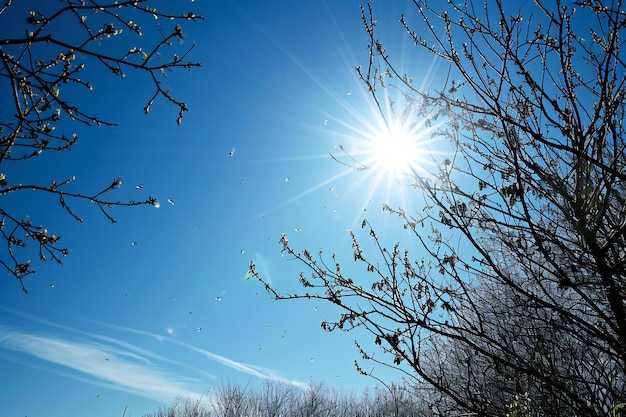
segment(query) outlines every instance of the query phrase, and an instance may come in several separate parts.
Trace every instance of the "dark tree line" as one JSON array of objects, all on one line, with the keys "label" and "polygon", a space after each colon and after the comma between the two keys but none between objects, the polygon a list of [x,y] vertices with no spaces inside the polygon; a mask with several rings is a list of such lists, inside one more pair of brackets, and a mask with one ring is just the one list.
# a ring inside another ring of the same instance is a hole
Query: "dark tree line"
[{"label": "dark tree line", "polygon": [[[157,9],[154,1],[144,0],[122,1],[66,0],[35,3],[4,0],[0,5],[0,17],[5,22],[0,29],[0,91],[4,105],[0,112],[0,197],[13,193],[33,191],[41,195],[42,201],[55,200],[76,221],[83,222],[80,214],[73,210],[72,202],[83,201],[92,202],[110,222],[115,222],[111,212],[112,207],[154,204],[156,200],[150,197],[140,201],[117,201],[109,194],[122,184],[118,177],[99,190],[87,191],[76,188],[75,176],[61,179],[43,178],[37,183],[23,182],[17,170],[19,162],[39,157],[50,152],[70,151],[79,138],[72,130],[72,123],[80,125],[113,125],[104,115],[96,115],[76,105],[78,94],[93,94],[93,69],[106,69],[123,81],[127,73],[138,73],[149,79],[153,87],[153,94],[147,97],[144,111],[148,115],[152,103],[159,99],[172,103],[178,110],[179,125],[188,106],[171,95],[167,85],[168,74],[179,69],[189,70],[200,65],[187,58],[193,47],[180,48],[178,40],[183,38],[182,22],[203,19],[190,11],[176,12],[177,6],[168,5],[165,10]],[[61,261],[70,251],[61,242],[54,225],[44,226],[27,216],[27,209],[9,212],[0,207],[0,230],[3,249],[0,253],[0,265],[19,282],[23,291],[28,292],[23,280],[35,271],[36,261]],[[12,21],[24,24],[7,24]]]},{"label": "dark tree line", "polygon": [[[626,138],[624,128],[626,89],[626,55],[621,49],[626,36],[626,11],[622,1],[580,1],[502,2],[445,2],[416,0],[399,22],[413,43],[449,66],[448,79],[428,91],[413,85],[411,76],[396,66],[378,36],[376,19],[370,5],[362,9],[362,19],[370,41],[369,64],[356,69],[380,108],[384,89],[393,86],[403,91],[405,106],[432,127],[435,137],[454,149],[444,157],[434,155],[431,173],[414,174],[409,181],[424,202],[422,208],[409,213],[403,208],[383,207],[403,220],[407,240],[418,244],[420,251],[410,255],[400,243],[388,247],[367,220],[363,221],[364,233],[352,232],[353,265],[345,266],[347,260],[293,248],[285,235],[281,240],[284,251],[304,264],[307,272],[300,275],[303,291],[286,296],[250,269],[276,299],[322,299],[342,308],[339,318],[321,324],[326,331],[366,328],[372,339],[356,341],[363,359],[399,370],[405,383],[403,388],[430,407],[431,415],[468,415],[606,416],[626,401]],[[357,370],[370,375],[358,361]]]}]

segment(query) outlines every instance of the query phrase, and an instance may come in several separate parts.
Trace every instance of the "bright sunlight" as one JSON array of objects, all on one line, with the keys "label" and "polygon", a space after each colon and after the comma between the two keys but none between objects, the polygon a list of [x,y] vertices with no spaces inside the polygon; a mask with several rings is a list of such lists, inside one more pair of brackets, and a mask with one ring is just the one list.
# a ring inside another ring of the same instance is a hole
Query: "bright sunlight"
[{"label": "bright sunlight", "polygon": [[369,129],[362,132],[364,141],[358,155],[362,155],[360,162],[374,173],[378,183],[385,178],[393,182],[400,181],[400,183],[410,182],[417,177],[421,177],[427,174],[426,166],[432,163],[432,156],[427,144],[431,141],[432,129],[426,126],[423,120],[412,113],[405,114],[398,116],[388,108],[387,115],[378,117],[374,124],[370,124]]},{"label": "bright sunlight", "polygon": [[393,125],[388,127],[386,126],[373,134],[369,139],[368,160],[370,158],[371,168],[396,175],[410,174],[415,172],[416,167],[423,158],[420,147],[419,137],[406,126],[398,125]]}]

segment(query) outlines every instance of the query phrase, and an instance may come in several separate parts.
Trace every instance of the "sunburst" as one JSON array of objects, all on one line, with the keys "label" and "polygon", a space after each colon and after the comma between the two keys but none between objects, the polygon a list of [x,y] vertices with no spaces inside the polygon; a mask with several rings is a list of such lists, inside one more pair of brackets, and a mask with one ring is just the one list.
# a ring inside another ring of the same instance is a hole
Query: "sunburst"
[{"label": "sunburst", "polygon": [[400,180],[421,175],[425,172],[425,166],[428,162],[428,156],[429,152],[426,148],[426,138],[429,134],[429,130],[424,127],[418,120],[414,120],[393,118],[393,113],[390,120],[383,118],[365,134],[360,145],[363,149],[359,152],[364,158],[363,164],[375,171],[378,176],[389,176],[396,180]]}]

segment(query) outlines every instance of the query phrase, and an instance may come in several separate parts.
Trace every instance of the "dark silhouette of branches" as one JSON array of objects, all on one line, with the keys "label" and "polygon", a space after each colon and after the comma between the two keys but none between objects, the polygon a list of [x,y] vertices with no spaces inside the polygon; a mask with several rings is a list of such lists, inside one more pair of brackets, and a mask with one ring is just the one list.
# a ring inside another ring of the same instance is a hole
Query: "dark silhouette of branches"
[{"label": "dark silhouette of branches", "polygon": [[[189,70],[200,65],[187,59],[194,45],[179,52],[178,42],[183,36],[182,22],[204,19],[191,12],[178,13],[157,10],[149,0],[125,1],[92,1],[66,0],[41,4],[30,9],[22,2],[5,1],[0,6],[0,14],[5,22],[23,20],[24,24],[19,31],[11,32],[12,25],[4,25],[0,31],[0,89],[6,102],[0,113],[0,166],[38,157],[45,152],[71,150],[78,139],[77,134],[66,132],[72,121],[86,125],[110,125],[114,123],[75,105],[76,95],[93,90],[88,68],[103,67],[122,80],[131,71],[144,75],[151,81],[154,91],[147,99],[144,111],[147,115],[152,104],[159,98],[172,103],[178,110],[177,123],[181,123],[187,105],[170,94],[166,84],[168,74],[179,68]],[[37,246],[39,259],[59,261],[70,251],[59,244],[59,236],[49,233],[47,228],[35,224],[23,214],[0,209],[0,228],[6,247],[0,263],[20,284],[23,291],[27,292],[23,279],[36,271],[26,249]],[[154,204],[156,200],[150,197],[140,201],[117,201],[109,197],[110,192],[121,185],[121,179],[116,179],[99,191],[91,193],[71,191],[75,178],[28,185],[16,177],[9,177],[6,170],[0,174],[0,196],[31,191],[57,198],[60,205],[74,220],[83,221],[73,210],[70,202],[84,200],[94,203],[108,220],[115,222],[110,210],[114,207]],[[155,20],[164,24],[154,25]],[[146,29],[150,36],[143,36]]]},{"label": "dark silhouette of branches", "polygon": [[[413,43],[449,65],[449,77],[434,91],[419,89],[396,65],[378,38],[372,6],[362,7],[362,19],[370,41],[369,65],[356,69],[377,104],[381,88],[395,87],[403,91],[410,109],[434,127],[436,139],[450,143],[455,149],[444,157],[433,155],[433,169],[429,176],[414,174],[413,183],[426,202],[420,211],[408,213],[402,208],[383,207],[402,219],[408,237],[422,248],[416,259],[398,245],[386,246],[366,220],[362,224],[370,239],[365,250],[357,233],[352,234],[355,267],[346,275],[339,259],[293,249],[284,235],[281,240],[284,251],[304,264],[309,273],[300,275],[303,291],[287,296],[268,284],[251,266],[251,271],[276,299],[324,299],[343,310],[336,320],[321,323],[326,331],[366,328],[384,356],[372,354],[372,343],[360,340],[357,345],[364,360],[397,369],[411,388],[440,413],[470,413],[481,416],[501,416],[510,412],[511,404],[534,415],[605,416],[626,398],[626,143],[623,122],[626,109],[626,67],[621,49],[626,30],[626,12],[621,1],[530,2],[522,7],[497,0],[477,3],[414,0],[415,9],[399,20]],[[357,170],[365,169],[361,163],[347,161]]]}]

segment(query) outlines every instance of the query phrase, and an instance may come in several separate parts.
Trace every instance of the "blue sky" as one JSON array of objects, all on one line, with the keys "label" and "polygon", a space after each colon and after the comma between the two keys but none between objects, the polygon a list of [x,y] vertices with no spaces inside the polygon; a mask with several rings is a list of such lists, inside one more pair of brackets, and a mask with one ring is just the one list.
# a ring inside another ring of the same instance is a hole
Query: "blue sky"
[{"label": "blue sky", "polygon": [[[382,120],[353,69],[368,62],[367,37],[362,25],[358,1],[196,1],[188,5],[206,21],[185,24],[184,46],[196,43],[191,58],[203,62],[203,68],[175,74],[168,80],[172,93],[190,106],[181,127],[176,125],[177,110],[162,101],[153,104],[149,117],[141,111],[151,92],[144,79],[132,73],[122,82],[94,69],[93,93],[77,95],[75,101],[119,126],[97,127],[67,126],[68,131],[78,130],[81,139],[72,152],[45,156],[3,168],[9,178],[45,183],[75,175],[74,191],[88,191],[104,186],[119,175],[124,183],[113,195],[120,199],[140,199],[152,195],[159,199],[160,208],[114,209],[115,226],[87,203],[73,207],[85,221],[78,224],[59,207],[56,200],[26,192],[4,197],[3,208],[29,214],[33,223],[43,224],[73,250],[62,266],[38,263],[38,272],[25,281],[30,293],[24,296],[16,282],[6,279],[0,297],[0,401],[3,416],[119,415],[137,416],[154,411],[177,395],[204,396],[222,380],[253,385],[268,377],[303,386],[310,380],[348,391],[375,385],[373,380],[357,375],[352,362],[359,356],[352,341],[360,333],[328,334],[320,329],[321,320],[334,317],[335,310],[317,302],[273,302],[258,282],[245,279],[249,263],[254,260],[258,271],[284,293],[296,291],[302,265],[281,256],[280,235],[286,233],[294,247],[338,253],[349,264],[351,252],[348,230],[357,229],[366,215],[388,244],[398,239],[399,221],[381,212],[382,202],[410,207],[415,197],[390,176],[352,171],[330,158],[329,153],[341,154],[339,146],[365,159]],[[411,69],[413,76],[436,81],[437,65],[411,47],[398,22],[406,2],[373,2],[379,28],[399,63]],[[376,373],[388,381],[400,377],[377,366]]]}]

